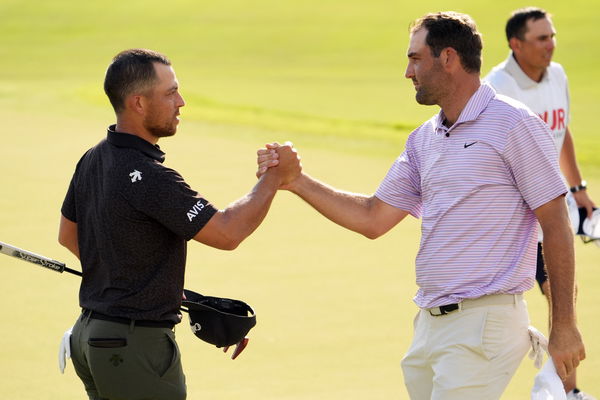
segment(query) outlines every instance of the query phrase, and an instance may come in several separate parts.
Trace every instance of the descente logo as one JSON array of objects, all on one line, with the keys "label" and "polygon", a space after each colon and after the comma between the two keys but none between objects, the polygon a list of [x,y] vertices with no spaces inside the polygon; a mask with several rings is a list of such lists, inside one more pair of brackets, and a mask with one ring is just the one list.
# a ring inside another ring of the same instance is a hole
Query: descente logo
[{"label": "descente logo", "polygon": [[187,216],[190,222],[205,208],[205,206],[200,199],[187,213]]}]

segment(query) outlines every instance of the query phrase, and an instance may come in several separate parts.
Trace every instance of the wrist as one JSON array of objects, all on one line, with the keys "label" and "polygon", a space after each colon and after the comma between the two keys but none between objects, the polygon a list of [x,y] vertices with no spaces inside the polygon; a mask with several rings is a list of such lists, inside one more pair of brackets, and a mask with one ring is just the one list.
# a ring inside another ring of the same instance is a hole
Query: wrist
[{"label": "wrist", "polygon": [[572,186],[568,190],[572,193],[576,193],[587,189],[587,183],[586,181],[582,179],[579,183],[578,185]]},{"label": "wrist", "polygon": [[571,193],[575,193],[587,189],[587,183],[585,180],[581,180],[581,182],[577,185],[570,187],[569,190]]},{"label": "wrist", "polygon": [[296,178],[291,181],[287,183],[286,183],[282,189],[286,190],[295,194],[300,194],[298,193],[302,190],[301,188],[306,178],[306,175],[302,171]]},{"label": "wrist", "polygon": [[276,191],[279,186],[281,185],[282,181],[282,179],[280,175],[275,171],[273,171],[270,167],[259,179],[259,181],[272,188]]}]

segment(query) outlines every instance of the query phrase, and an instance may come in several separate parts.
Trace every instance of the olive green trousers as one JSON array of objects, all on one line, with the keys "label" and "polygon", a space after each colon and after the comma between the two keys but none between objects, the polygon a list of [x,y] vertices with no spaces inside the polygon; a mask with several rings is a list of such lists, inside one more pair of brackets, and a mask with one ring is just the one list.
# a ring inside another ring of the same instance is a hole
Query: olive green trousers
[{"label": "olive green trousers", "polygon": [[82,314],[74,325],[71,338],[71,356],[76,373],[82,381],[90,400],[184,400],[186,396],[186,385],[181,363],[180,352],[175,340],[175,335],[172,329],[160,327],[143,327],[90,318]]}]

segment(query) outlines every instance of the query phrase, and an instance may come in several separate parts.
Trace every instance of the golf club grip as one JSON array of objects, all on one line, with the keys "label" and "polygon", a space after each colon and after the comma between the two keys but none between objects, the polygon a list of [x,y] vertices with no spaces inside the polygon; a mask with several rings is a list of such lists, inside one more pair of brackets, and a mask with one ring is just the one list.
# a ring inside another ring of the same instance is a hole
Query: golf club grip
[{"label": "golf club grip", "polygon": [[27,251],[2,242],[0,242],[0,253],[20,259],[55,271],[61,273],[65,271],[80,276],[82,275],[80,271],[74,270],[70,268],[66,267],[64,263]]},{"label": "golf club grip", "polygon": [[[33,263],[41,266],[61,273],[65,271],[78,276],[82,277],[82,272],[66,267],[64,263],[24,250],[2,242],[0,242],[0,253]],[[187,309],[181,308],[181,311],[189,312]]]}]

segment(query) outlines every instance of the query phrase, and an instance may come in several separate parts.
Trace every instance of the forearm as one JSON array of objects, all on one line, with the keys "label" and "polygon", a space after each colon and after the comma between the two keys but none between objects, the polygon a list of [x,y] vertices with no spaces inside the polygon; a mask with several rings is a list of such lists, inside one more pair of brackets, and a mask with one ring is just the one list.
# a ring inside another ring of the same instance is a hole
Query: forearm
[{"label": "forearm", "polygon": [[278,181],[274,174],[267,173],[263,176],[248,194],[231,204],[221,212],[223,220],[223,227],[227,233],[237,245],[253,233],[266,217],[278,188]]},{"label": "forearm", "polygon": [[543,244],[545,265],[547,269],[550,286],[551,304],[552,309],[551,314],[551,325],[570,324],[575,323],[574,268],[574,254],[573,237],[570,231],[564,228],[555,227],[554,229],[544,230],[544,237]]},{"label": "forearm", "polygon": [[77,223],[73,222],[66,218],[61,214],[58,239],[59,243],[70,251],[79,259],[80,257],[78,242],[78,238]]},{"label": "forearm", "polygon": [[576,325],[574,290],[574,259],[573,238],[563,195],[533,210],[542,228],[544,236],[543,246],[545,263],[550,285],[551,309],[551,326],[548,350],[553,359],[558,375],[564,380],[585,357],[585,348],[580,334]]},{"label": "forearm", "polygon": [[574,142],[569,130],[568,129],[564,140],[559,159],[561,169],[570,187],[579,185],[582,181],[582,177],[577,164],[575,151]]},{"label": "forearm", "polygon": [[338,190],[307,175],[305,173],[295,181],[293,186],[289,190],[296,194],[309,204],[321,214],[333,222],[346,228],[371,238],[379,236],[373,229],[374,222],[372,213],[373,203],[372,198],[363,194],[352,193]]}]

